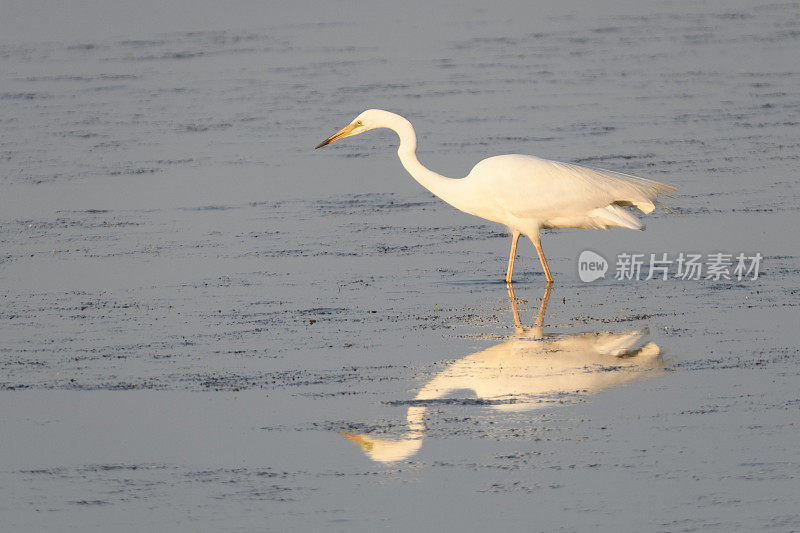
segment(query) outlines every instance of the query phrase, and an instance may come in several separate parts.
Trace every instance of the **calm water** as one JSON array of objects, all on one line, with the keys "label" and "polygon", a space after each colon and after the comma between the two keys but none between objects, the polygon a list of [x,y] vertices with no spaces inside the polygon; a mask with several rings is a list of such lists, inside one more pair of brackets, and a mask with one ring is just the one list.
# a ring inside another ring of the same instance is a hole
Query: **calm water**
[{"label": "calm water", "polygon": [[[800,100],[800,6],[795,3],[676,2],[600,4],[500,2],[445,8],[419,2],[282,6],[137,3],[135,8],[74,0],[5,6],[0,35],[0,522],[9,531],[223,531],[483,529],[653,531],[800,529],[798,503],[800,403],[798,345]],[[416,124],[422,162],[445,175],[463,177],[480,158],[503,153],[527,153],[651,177],[679,187],[670,207],[647,216],[647,232],[563,230],[546,234],[542,241],[557,283],[541,313],[544,283],[533,246],[522,240],[512,300],[501,282],[510,243],[505,229],[454,210],[418,186],[396,161],[394,134],[380,130],[315,151],[315,145],[368,107],[393,109]],[[758,280],[578,281],[576,257],[587,248],[612,258],[622,251],[763,254]]]}]

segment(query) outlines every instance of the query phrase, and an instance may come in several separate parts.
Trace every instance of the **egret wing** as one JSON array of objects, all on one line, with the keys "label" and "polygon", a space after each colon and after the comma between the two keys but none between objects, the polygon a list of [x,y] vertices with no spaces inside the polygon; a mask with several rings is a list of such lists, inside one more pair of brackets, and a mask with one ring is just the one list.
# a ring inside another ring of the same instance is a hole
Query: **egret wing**
[{"label": "egret wing", "polygon": [[653,200],[676,189],[670,186],[651,180],[607,170],[591,168],[530,156],[514,154],[489,158],[476,165],[471,174],[480,180],[485,193],[515,217],[542,220],[586,215],[590,211],[614,204],[623,206],[630,205],[648,214],[655,207]]}]

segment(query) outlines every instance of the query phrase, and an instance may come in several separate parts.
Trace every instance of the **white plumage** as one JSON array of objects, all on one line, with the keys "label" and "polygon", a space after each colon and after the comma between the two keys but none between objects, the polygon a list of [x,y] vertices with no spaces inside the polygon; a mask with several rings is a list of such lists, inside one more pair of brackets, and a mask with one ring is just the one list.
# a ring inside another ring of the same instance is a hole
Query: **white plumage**
[{"label": "white plumage", "polygon": [[[478,163],[464,180],[464,186],[471,186],[482,199],[482,205],[476,207],[476,215],[510,225],[517,219],[534,221],[542,228],[572,227],[605,229],[614,226],[642,229],[640,220],[620,206],[633,206],[646,214],[655,208],[653,199],[673,188],[654,181],[606,170],[589,168],[527,155],[511,154],[488,158]],[[489,200],[492,204],[489,211]]]},{"label": "white plumage", "polygon": [[521,233],[528,236],[536,248],[549,284],[553,282],[540,242],[540,229],[545,228],[605,229],[619,227],[640,230],[645,228],[640,220],[624,207],[633,207],[646,214],[654,210],[657,197],[673,192],[675,188],[652,180],[601,169],[597,169],[525,155],[513,154],[491,157],[479,162],[465,178],[457,179],[446,178],[424,167],[416,157],[416,135],[410,122],[401,116],[387,111],[372,109],[362,113],[347,126],[321,143],[318,148],[339,139],[380,127],[392,129],[400,138],[398,154],[403,165],[418,182],[446,202],[463,211],[507,226],[512,234],[512,247],[505,281],[511,283],[517,242]]}]

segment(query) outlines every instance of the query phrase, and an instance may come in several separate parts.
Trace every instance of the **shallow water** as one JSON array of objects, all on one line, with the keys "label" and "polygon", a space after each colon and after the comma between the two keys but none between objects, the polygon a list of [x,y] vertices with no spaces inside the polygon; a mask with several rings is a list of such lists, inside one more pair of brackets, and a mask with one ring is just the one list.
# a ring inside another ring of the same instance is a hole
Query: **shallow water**
[{"label": "shallow water", "polygon": [[[413,2],[282,6],[142,5],[135,10],[75,0],[54,6],[33,3],[9,7],[0,24],[0,489],[0,522],[11,531],[161,530],[478,529],[511,527],[540,530],[798,530],[798,273],[800,74],[800,8],[794,3],[543,3],[501,2],[448,9]],[[481,158],[501,153],[528,153],[651,177],[679,187],[669,206],[646,217],[647,232],[558,230],[542,237],[556,282],[539,330],[532,326],[545,293],[536,252],[522,240],[513,300],[502,282],[509,242],[505,229],[455,211],[415,184],[396,160],[393,134],[377,131],[315,151],[311,148],[366,107],[387,108],[406,115],[418,128],[421,161],[448,176],[462,176]],[[578,281],[576,258],[586,248],[611,258],[620,252],[762,253],[764,259],[758,280]],[[576,339],[601,339],[604,333],[635,335],[636,344],[617,352],[575,345]],[[515,328],[514,302],[525,329]]]}]

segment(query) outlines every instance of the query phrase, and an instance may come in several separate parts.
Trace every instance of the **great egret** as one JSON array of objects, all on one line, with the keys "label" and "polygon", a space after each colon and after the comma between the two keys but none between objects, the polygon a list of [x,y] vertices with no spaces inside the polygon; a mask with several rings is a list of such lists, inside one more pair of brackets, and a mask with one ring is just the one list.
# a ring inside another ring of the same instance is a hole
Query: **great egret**
[{"label": "great egret", "polygon": [[453,179],[442,176],[424,167],[416,157],[417,139],[411,123],[401,116],[384,110],[372,109],[363,112],[345,127],[315,147],[320,148],[337,140],[378,128],[387,128],[396,132],[400,140],[398,155],[404,167],[416,181],[447,203],[466,213],[506,225],[512,233],[511,251],[505,281],[511,283],[518,239],[522,233],[530,238],[536,249],[549,285],[554,282],[541,246],[540,233],[541,228],[560,228],[605,229],[619,227],[641,230],[645,228],[639,219],[623,207],[632,206],[646,214],[655,208],[654,202],[658,196],[674,191],[674,187],[651,180],[606,170],[596,169],[525,155],[513,154],[490,157],[478,163],[465,178]]}]

